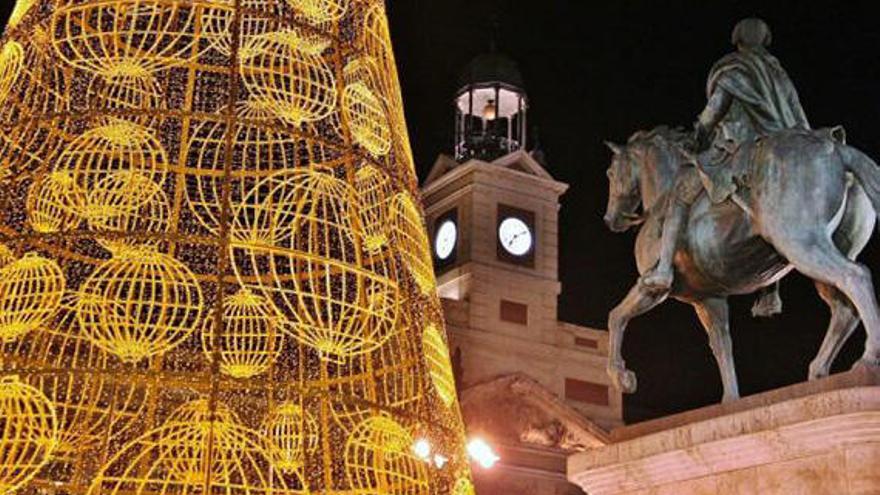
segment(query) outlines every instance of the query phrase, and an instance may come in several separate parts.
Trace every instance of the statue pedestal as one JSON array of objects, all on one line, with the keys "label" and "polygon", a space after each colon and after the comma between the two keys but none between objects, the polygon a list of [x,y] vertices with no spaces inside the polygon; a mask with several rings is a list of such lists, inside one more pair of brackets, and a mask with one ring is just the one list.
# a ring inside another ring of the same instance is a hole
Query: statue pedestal
[{"label": "statue pedestal", "polygon": [[568,461],[568,479],[591,495],[791,494],[830,495],[855,494],[880,494],[880,371],[859,370],[748,397],[732,403],[712,406],[615,430],[608,446],[571,456]]}]

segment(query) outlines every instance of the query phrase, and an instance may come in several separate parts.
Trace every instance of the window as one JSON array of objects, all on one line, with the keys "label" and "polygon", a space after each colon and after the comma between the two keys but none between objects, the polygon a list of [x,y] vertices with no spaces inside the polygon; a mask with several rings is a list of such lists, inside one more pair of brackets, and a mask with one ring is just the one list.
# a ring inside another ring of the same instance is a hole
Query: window
[{"label": "window", "polygon": [[565,395],[566,399],[595,405],[608,406],[609,404],[608,388],[607,386],[575,379],[567,378],[565,382]]},{"label": "window", "polygon": [[513,302],[502,299],[500,303],[500,319],[503,321],[523,325],[528,325],[528,305]]},{"label": "window", "polygon": [[598,349],[598,343],[596,340],[587,338],[575,337],[575,345],[581,347],[592,349]]}]

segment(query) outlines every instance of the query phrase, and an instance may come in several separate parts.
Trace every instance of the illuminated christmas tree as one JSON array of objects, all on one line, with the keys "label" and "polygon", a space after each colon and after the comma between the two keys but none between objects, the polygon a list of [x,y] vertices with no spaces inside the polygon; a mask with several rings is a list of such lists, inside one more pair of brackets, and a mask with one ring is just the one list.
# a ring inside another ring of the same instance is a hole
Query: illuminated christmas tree
[{"label": "illuminated christmas tree", "polygon": [[461,422],[414,171],[383,0],[18,0],[0,44],[0,443],[0,493],[147,494],[290,494],[415,495],[472,493]]}]

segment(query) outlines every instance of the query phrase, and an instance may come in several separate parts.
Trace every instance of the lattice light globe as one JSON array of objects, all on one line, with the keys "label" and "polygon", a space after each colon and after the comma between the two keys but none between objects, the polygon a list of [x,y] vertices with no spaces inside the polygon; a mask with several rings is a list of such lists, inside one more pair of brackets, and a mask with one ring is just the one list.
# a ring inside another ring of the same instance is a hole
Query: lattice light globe
[{"label": "lattice light globe", "polygon": [[127,251],[99,265],[82,286],[77,311],[80,324],[85,334],[94,344],[128,363],[135,363],[151,356],[170,351],[201,325],[204,312],[201,288],[193,273],[181,262],[170,256],[147,249]]},{"label": "lattice light globe", "polygon": [[286,402],[276,407],[264,421],[262,433],[269,442],[273,461],[278,468],[286,472],[296,472],[304,466],[307,456],[315,452],[319,445],[319,425],[314,416],[299,405],[292,402]]},{"label": "lattice light globe", "polygon": [[[251,278],[256,280],[253,288],[274,304],[285,320],[281,327],[295,339],[314,348],[326,358],[340,360],[375,349],[383,344],[395,329],[400,309],[400,290],[393,278],[393,259],[380,255],[369,256],[363,247],[362,236],[354,227],[352,205],[357,195],[350,185],[325,170],[300,169],[277,174],[257,186],[256,191],[268,191],[252,218],[252,226],[236,225],[236,231],[256,230],[261,233],[256,239],[270,233],[266,240],[233,243],[232,253],[241,283],[248,286]],[[236,213],[236,220],[247,216]],[[245,205],[254,202],[246,198]]]},{"label": "lattice light globe", "polygon": [[375,493],[391,495],[426,495],[430,493],[428,480],[427,465],[412,452],[414,440],[404,427],[392,419],[384,416],[375,416],[362,422],[350,436],[346,446],[345,469],[352,486],[361,493]]},{"label": "lattice light globe", "polygon": [[27,377],[27,382],[44,394],[55,406],[59,431],[56,457],[75,458],[123,433],[138,419],[146,404],[147,388],[112,379],[111,375],[118,364],[110,355],[96,347],[83,335],[76,317],[77,301],[75,295],[69,294],[63,298],[61,306],[52,321],[42,327],[29,339],[21,339],[6,353],[7,359],[18,361],[28,360],[46,368],[65,371],[57,374],[34,374]]},{"label": "lattice light globe", "polygon": [[423,339],[423,348],[431,379],[438,395],[447,406],[451,406],[456,399],[455,380],[448,347],[438,326],[432,323],[425,328]]},{"label": "lattice light globe", "polygon": [[[295,167],[298,153],[302,153],[301,142],[292,132],[269,125],[274,119],[273,104],[256,97],[251,98],[236,105],[235,113],[242,120],[230,126],[224,114],[217,114],[215,119],[206,119],[194,128],[188,147],[193,184],[185,190],[188,207],[200,224],[209,232],[217,234],[220,226],[223,207],[223,184],[229,183],[228,199],[232,209],[246,216],[251,213],[247,206],[255,207],[262,203],[256,186],[269,175]],[[235,133],[232,149],[235,166],[226,177],[226,139],[229,132]]]},{"label": "lattice light globe", "polygon": [[[18,0],[0,40],[0,341],[0,495],[100,495],[285,494],[418,495],[454,493],[457,480],[470,478],[463,429],[457,405],[430,252],[383,0]],[[413,431],[444,447],[445,464],[427,463],[412,454]]]},{"label": "lattice light globe", "polygon": [[66,284],[64,275],[59,265],[53,260],[40,256],[35,253],[28,253],[22,258],[6,265],[0,271],[0,341],[13,341],[39,328],[50,320],[55,311],[60,307]]},{"label": "lattice light globe", "polygon": [[108,78],[123,77],[134,77],[180,65],[196,59],[204,47],[199,41],[197,27],[202,17],[216,10],[231,11],[229,2],[202,0],[179,2],[163,0],[117,0],[94,2],[59,2],[51,20],[52,43],[57,54],[71,66],[100,74]]},{"label": "lattice light globe", "polygon": [[263,34],[249,39],[243,49],[250,58],[243,61],[240,71],[245,87],[258,100],[273,107],[279,118],[295,126],[324,119],[330,116],[337,106],[336,77],[328,59],[321,55],[324,44],[295,30],[289,29]]},{"label": "lattice light globe", "polygon": [[269,301],[247,289],[242,289],[224,301],[223,328],[217,328],[215,319],[207,318],[201,336],[203,352],[212,359],[216,357],[219,361],[220,371],[232,377],[242,379],[249,378],[268,372],[283,348],[284,339],[278,324],[278,319]]},{"label": "lattice light globe", "polygon": [[389,199],[394,195],[393,181],[373,164],[366,164],[356,171],[354,185],[358,196],[359,210],[359,220],[364,233],[364,245],[370,252],[377,252],[386,246],[391,236],[391,214],[389,206]]},{"label": "lattice light globe", "polygon": [[406,266],[415,280],[420,290],[425,294],[432,294],[436,289],[436,282],[433,269],[433,261],[431,256],[427,232],[424,221],[416,202],[410,194],[401,191],[391,201],[391,223],[393,227],[393,240],[401,245],[402,249],[401,255]]},{"label": "lattice light globe", "polygon": [[0,377],[0,416],[3,426],[3,434],[0,438],[0,494],[6,495],[14,492],[36,475],[48,461],[57,444],[58,424],[53,404],[38,389],[23,383],[15,376]]}]

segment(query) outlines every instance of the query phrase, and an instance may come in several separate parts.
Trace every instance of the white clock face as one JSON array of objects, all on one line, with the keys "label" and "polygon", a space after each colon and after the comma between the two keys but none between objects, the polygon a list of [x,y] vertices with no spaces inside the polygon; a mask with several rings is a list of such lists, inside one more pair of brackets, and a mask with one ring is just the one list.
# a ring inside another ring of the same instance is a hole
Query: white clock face
[{"label": "white clock face", "polygon": [[499,227],[499,239],[504,249],[513,256],[523,256],[531,251],[533,244],[533,235],[528,225],[520,219],[515,217],[508,217],[502,221]]},{"label": "white clock face", "polygon": [[457,225],[451,220],[445,220],[437,231],[435,242],[435,253],[439,260],[447,260],[452,254],[455,248],[457,240]]}]

